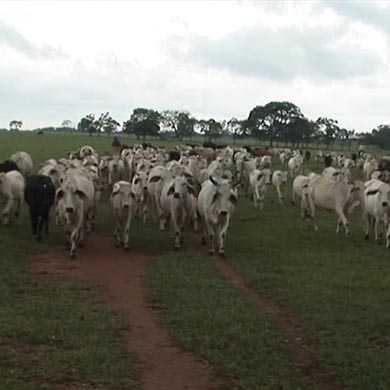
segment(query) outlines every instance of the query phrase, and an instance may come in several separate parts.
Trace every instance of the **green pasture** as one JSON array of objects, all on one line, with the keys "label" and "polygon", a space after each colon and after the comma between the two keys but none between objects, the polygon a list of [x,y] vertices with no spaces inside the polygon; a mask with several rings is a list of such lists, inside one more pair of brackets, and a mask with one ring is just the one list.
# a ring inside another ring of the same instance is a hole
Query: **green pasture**
[{"label": "green pasture", "polygon": [[[267,193],[263,211],[253,209],[249,199],[241,198],[229,231],[226,251],[228,259],[249,284],[261,293],[278,301],[282,307],[295,315],[306,330],[308,340],[323,368],[336,383],[350,389],[390,389],[390,252],[373,242],[363,241],[363,228],[360,208],[350,218],[351,236],[346,238],[343,230],[336,236],[337,215],[320,211],[317,216],[319,231],[315,233],[306,221],[300,220],[298,207],[290,205],[290,193],[286,195],[284,208],[277,205],[275,192],[270,188]],[[121,344],[120,331],[124,324],[102,306],[96,291],[91,286],[50,279],[33,279],[26,271],[28,254],[44,250],[45,246],[34,243],[25,209],[19,226],[0,228],[0,292],[0,388],[15,389],[35,388],[50,389],[63,382],[85,383],[101,389],[131,389],[139,386],[135,364],[136,357]],[[172,243],[168,232],[159,232],[157,222],[151,217],[145,226],[139,220],[133,223],[131,244],[134,248],[155,254],[158,260],[150,267],[146,283],[151,299],[164,307],[162,318],[177,344],[208,362],[225,388],[244,389],[312,389],[303,373],[295,367],[293,358],[286,351],[283,335],[266,315],[257,311],[253,305],[223,279],[196,239],[187,239],[181,252],[171,256]],[[0,133],[0,161],[4,160],[17,150],[24,150],[31,154],[36,167],[48,158],[57,158],[85,144],[93,146],[100,153],[112,153],[111,138],[82,135]],[[112,227],[106,194],[99,208],[97,232],[111,236]],[[48,242],[62,246],[64,236],[60,228],[52,225]],[[323,167],[311,161],[303,170],[320,172]],[[174,141],[151,141],[157,145],[174,146]],[[134,143],[133,139],[122,137],[123,143]],[[355,170],[354,177],[361,177],[361,172]],[[82,250],[78,258],[82,262]]]}]

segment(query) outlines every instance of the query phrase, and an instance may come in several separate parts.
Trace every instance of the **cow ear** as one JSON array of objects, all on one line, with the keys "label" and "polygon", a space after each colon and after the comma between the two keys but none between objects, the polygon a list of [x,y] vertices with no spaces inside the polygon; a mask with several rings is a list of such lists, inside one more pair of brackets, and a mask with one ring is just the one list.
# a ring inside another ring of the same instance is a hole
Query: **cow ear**
[{"label": "cow ear", "polygon": [[235,206],[237,206],[238,200],[236,195],[232,193],[229,197],[229,201]]},{"label": "cow ear", "polygon": [[140,182],[140,178],[136,178],[134,181],[135,186],[136,185]]},{"label": "cow ear", "polygon": [[260,180],[263,176],[264,178],[264,173],[259,173],[257,179],[258,180]]},{"label": "cow ear", "polygon": [[159,181],[160,179],[161,181],[161,176],[153,176],[149,179],[149,183],[154,183]]},{"label": "cow ear", "polygon": [[118,194],[120,189],[120,185],[116,184],[114,184],[112,191],[111,196],[114,196]]},{"label": "cow ear", "polygon": [[379,191],[379,189],[375,189],[377,190],[372,190],[367,192],[366,195],[368,196],[377,194]]},{"label": "cow ear", "polygon": [[339,173],[341,172],[337,171],[333,173],[332,176],[336,177],[337,176],[341,174]]},{"label": "cow ear", "polygon": [[209,179],[213,185],[218,186],[218,184],[216,180],[212,177],[212,174],[211,176],[210,174]]},{"label": "cow ear", "polygon": [[82,191],[78,190],[75,192],[77,196],[79,196],[82,200],[86,200],[87,198],[86,194]]},{"label": "cow ear", "polygon": [[196,197],[196,193],[194,187],[190,186],[192,185],[187,184],[187,188],[189,193]]},{"label": "cow ear", "polygon": [[56,202],[60,201],[63,197],[64,195],[64,191],[62,189],[58,189],[56,195]]},{"label": "cow ear", "polygon": [[168,191],[167,194],[168,195],[172,195],[173,194],[175,190],[174,186],[171,186]]}]

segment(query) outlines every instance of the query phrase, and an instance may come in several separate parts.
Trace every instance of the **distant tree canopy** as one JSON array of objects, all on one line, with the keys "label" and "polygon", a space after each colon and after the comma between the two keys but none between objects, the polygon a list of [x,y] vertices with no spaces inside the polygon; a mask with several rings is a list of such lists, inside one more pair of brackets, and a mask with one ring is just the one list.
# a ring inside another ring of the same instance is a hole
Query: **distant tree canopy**
[{"label": "distant tree canopy", "polygon": [[389,150],[390,148],[390,124],[386,124],[388,125],[379,125],[377,128],[373,129],[371,133],[365,133],[363,136],[363,141],[368,144],[375,145],[379,146],[381,149],[385,149]]},{"label": "distant tree canopy", "polygon": [[23,122],[19,120],[12,120],[11,122],[10,120],[9,126],[10,130],[15,131],[17,131],[21,129],[23,125]]},{"label": "distant tree canopy", "polygon": [[[336,119],[325,117],[320,117],[316,120],[312,120],[305,116],[297,105],[288,101],[272,101],[264,105],[258,105],[251,109],[247,117],[240,119],[234,117],[227,120],[218,121],[214,118],[206,119],[197,119],[187,111],[177,110],[164,110],[160,112],[152,109],[141,107],[135,108],[128,119],[124,122],[121,130],[125,133],[132,134],[139,138],[162,136],[173,136],[178,139],[201,134],[211,140],[216,140],[221,137],[242,138],[250,137],[273,146],[282,143],[296,147],[306,146],[310,143],[324,144],[332,148],[336,143],[342,147],[351,147],[353,140],[361,139],[364,143],[376,145],[386,149],[390,149],[390,125],[380,125],[371,132],[356,134],[355,130],[341,127]],[[100,134],[104,132],[108,135],[119,129],[120,125],[107,111],[97,116],[92,113],[82,117],[76,127],[71,120],[67,119],[63,121],[60,127],[48,127],[43,130],[52,131],[71,132],[75,131]],[[22,121],[14,120],[9,123],[10,130],[19,130],[23,125]]]},{"label": "distant tree canopy", "polygon": [[147,136],[158,136],[160,129],[160,122],[162,119],[162,115],[157,111],[149,109],[143,108],[135,108],[129,119],[123,123],[123,130],[125,133],[132,134],[136,135],[139,139],[141,136],[144,140]]}]

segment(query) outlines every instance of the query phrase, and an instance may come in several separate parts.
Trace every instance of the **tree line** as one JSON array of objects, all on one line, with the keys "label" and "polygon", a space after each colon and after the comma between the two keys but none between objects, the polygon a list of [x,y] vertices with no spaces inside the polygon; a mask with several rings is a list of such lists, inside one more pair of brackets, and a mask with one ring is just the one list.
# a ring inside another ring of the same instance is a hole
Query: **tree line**
[{"label": "tree line", "polygon": [[[201,134],[211,141],[223,137],[230,137],[232,140],[250,138],[261,141],[271,147],[283,143],[294,147],[307,146],[311,144],[324,144],[330,148],[336,143],[342,147],[351,147],[352,142],[357,140],[366,144],[376,145],[383,149],[390,149],[390,125],[381,125],[370,132],[364,133],[358,133],[353,129],[347,129],[339,125],[336,119],[325,117],[320,117],[315,120],[307,118],[298,106],[290,102],[284,101],[273,101],[263,105],[258,105],[251,110],[247,118],[243,119],[231,118],[227,120],[218,121],[213,118],[205,119],[194,118],[188,111],[170,110],[158,111],[146,108],[135,108],[128,119],[122,125],[107,112],[96,116],[92,114],[85,115],[75,126],[68,120],[63,121],[61,127],[54,130],[85,132],[91,134],[105,133],[109,135],[120,130],[124,133],[133,135],[138,138],[155,137],[168,137],[178,139],[189,138]],[[17,129],[21,127],[21,121],[11,121],[10,128]]]}]

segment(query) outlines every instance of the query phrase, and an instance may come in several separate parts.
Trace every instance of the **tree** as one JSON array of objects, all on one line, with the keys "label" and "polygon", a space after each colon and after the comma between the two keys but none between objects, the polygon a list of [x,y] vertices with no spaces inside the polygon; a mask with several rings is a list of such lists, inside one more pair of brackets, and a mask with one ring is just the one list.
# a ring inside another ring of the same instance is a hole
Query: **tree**
[{"label": "tree", "polygon": [[9,126],[10,130],[15,131],[17,131],[21,129],[23,125],[23,122],[19,120],[12,120],[9,124]]},{"label": "tree", "polygon": [[192,136],[194,133],[194,128],[196,121],[196,119],[190,116],[189,112],[183,111],[166,110],[162,112],[161,117],[163,123],[174,131],[176,138],[180,139],[187,136]]},{"label": "tree", "polygon": [[96,128],[94,126],[95,119],[95,115],[91,113],[82,118],[81,119],[77,126],[78,131],[84,132],[88,132],[90,135],[95,132],[96,132]]},{"label": "tree", "polygon": [[74,123],[70,120],[63,120],[61,126],[61,127],[68,128],[73,128],[75,127]]},{"label": "tree", "polygon": [[157,136],[160,130],[160,126],[161,116],[158,112],[150,109],[142,108],[135,108],[129,119],[123,123],[123,130],[124,132],[136,135],[138,139],[141,135],[145,141],[146,136]]},{"label": "tree", "polygon": [[299,108],[299,107],[289,102],[271,102],[263,106],[257,106],[251,110],[245,125],[249,128],[252,136],[258,139],[268,139],[271,147],[272,147],[274,140],[279,140],[283,138],[283,133],[288,125],[292,123],[295,119],[304,117]]},{"label": "tree", "polygon": [[300,143],[304,143],[307,145],[313,137],[315,133],[315,127],[314,123],[305,117],[298,117],[285,126],[282,135],[283,140],[290,142],[295,146],[299,146]]},{"label": "tree", "polygon": [[369,141],[366,143],[371,143],[371,144],[379,146],[381,150],[386,149],[390,149],[390,125],[379,125],[377,128],[372,130],[371,136],[365,138],[365,141]]},{"label": "tree", "polygon": [[207,120],[202,119],[198,121],[197,125],[200,132],[204,134],[209,140],[214,139],[215,139],[221,136],[223,131],[222,124],[212,118],[211,118]]},{"label": "tree", "polygon": [[331,145],[333,146],[337,134],[339,134],[340,130],[339,126],[338,125],[338,121],[330,118],[323,117],[319,117],[316,122],[322,135],[322,138],[324,142],[327,146]]}]

